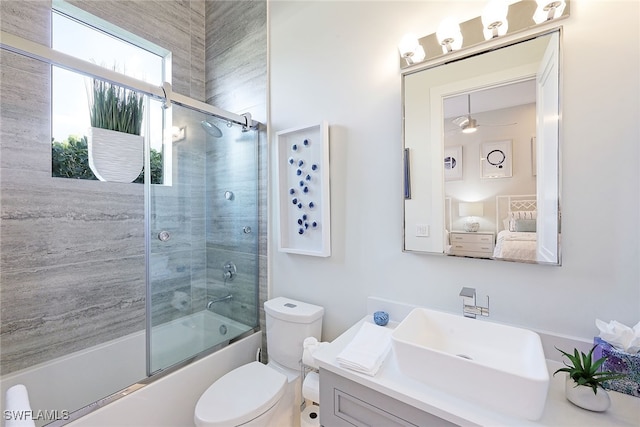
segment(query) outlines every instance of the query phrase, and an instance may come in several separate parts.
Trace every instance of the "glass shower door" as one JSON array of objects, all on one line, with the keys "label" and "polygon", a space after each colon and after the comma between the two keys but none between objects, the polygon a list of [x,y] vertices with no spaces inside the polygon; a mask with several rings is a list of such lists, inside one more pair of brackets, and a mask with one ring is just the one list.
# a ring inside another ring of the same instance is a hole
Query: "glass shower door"
[{"label": "glass shower door", "polygon": [[163,150],[165,175],[163,184],[152,184],[148,190],[148,301],[147,306],[148,370],[151,374],[211,349],[222,346],[258,325],[257,186],[257,131],[242,132],[240,125],[230,125],[216,118],[180,105],[174,105],[167,111],[166,128],[172,129],[170,138],[166,133]]}]

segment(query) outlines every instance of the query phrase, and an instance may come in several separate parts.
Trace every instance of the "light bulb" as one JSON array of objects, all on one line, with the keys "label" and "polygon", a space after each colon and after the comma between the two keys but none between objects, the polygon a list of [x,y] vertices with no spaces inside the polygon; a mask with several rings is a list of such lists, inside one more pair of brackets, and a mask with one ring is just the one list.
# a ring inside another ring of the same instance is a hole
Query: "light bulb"
[{"label": "light bulb", "polygon": [[418,48],[419,44],[418,39],[414,34],[409,33],[404,35],[400,42],[398,46],[399,54],[400,52],[401,57],[405,58],[413,56],[414,52]]},{"label": "light bulb", "polygon": [[425,59],[426,55],[424,48],[420,45],[417,37],[413,34],[410,33],[403,36],[398,46],[401,57],[405,59],[408,66],[422,61]]},{"label": "light bulb", "polygon": [[538,6],[533,16],[533,19],[536,24],[544,23],[543,22],[557,18],[561,16],[566,6],[566,2],[563,0],[536,0]]},{"label": "light bulb", "polygon": [[441,22],[436,32],[436,36],[439,43],[442,45],[443,53],[447,53],[462,48],[463,37],[461,32],[459,23],[454,18],[448,17]]},{"label": "light bulb", "polygon": [[426,55],[425,51],[422,45],[419,45],[414,52],[412,59],[413,63],[417,63],[422,61],[425,59]]},{"label": "light bulb", "polygon": [[508,28],[508,23],[507,16],[509,7],[506,0],[492,0],[487,5],[482,12],[481,19],[483,26],[483,33],[486,40],[496,37],[505,35]]}]

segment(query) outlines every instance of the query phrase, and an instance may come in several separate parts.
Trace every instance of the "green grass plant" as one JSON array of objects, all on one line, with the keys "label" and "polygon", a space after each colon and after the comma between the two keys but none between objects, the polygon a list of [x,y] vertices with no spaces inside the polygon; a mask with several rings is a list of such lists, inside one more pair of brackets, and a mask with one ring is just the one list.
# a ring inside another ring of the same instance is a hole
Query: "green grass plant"
[{"label": "green grass plant", "polygon": [[143,117],[143,96],[132,90],[127,89],[99,79],[92,79],[89,100],[91,126],[94,127],[137,135],[141,135],[141,129]]}]

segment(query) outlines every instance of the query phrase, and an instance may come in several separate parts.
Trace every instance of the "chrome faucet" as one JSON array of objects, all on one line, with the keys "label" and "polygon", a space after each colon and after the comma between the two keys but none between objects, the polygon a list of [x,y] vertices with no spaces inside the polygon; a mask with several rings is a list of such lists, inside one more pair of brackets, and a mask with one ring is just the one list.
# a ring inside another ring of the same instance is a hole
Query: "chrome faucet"
[{"label": "chrome faucet", "polygon": [[213,299],[208,302],[206,307],[209,311],[210,310],[213,304],[225,301],[228,301],[232,299],[233,298],[232,294],[229,294],[223,297]]},{"label": "chrome faucet", "polygon": [[487,304],[485,308],[476,304],[476,292],[475,288],[463,287],[459,295],[459,296],[463,297],[463,314],[465,317],[474,318],[478,315],[485,316],[485,317],[489,316],[489,297],[487,294]]}]

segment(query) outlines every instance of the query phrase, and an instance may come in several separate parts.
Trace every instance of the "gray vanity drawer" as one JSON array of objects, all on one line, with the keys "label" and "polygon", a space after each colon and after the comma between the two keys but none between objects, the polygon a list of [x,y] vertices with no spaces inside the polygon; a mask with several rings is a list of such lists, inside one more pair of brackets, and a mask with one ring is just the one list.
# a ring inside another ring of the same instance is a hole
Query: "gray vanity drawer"
[{"label": "gray vanity drawer", "polygon": [[344,392],[338,389],[334,389],[334,415],[348,422],[352,425],[359,427],[382,425],[386,427],[411,427],[416,425],[394,415]]},{"label": "gray vanity drawer", "polygon": [[320,369],[320,424],[325,427],[374,427],[378,426],[391,427],[436,426],[454,426],[454,424],[373,390],[328,371]]}]

